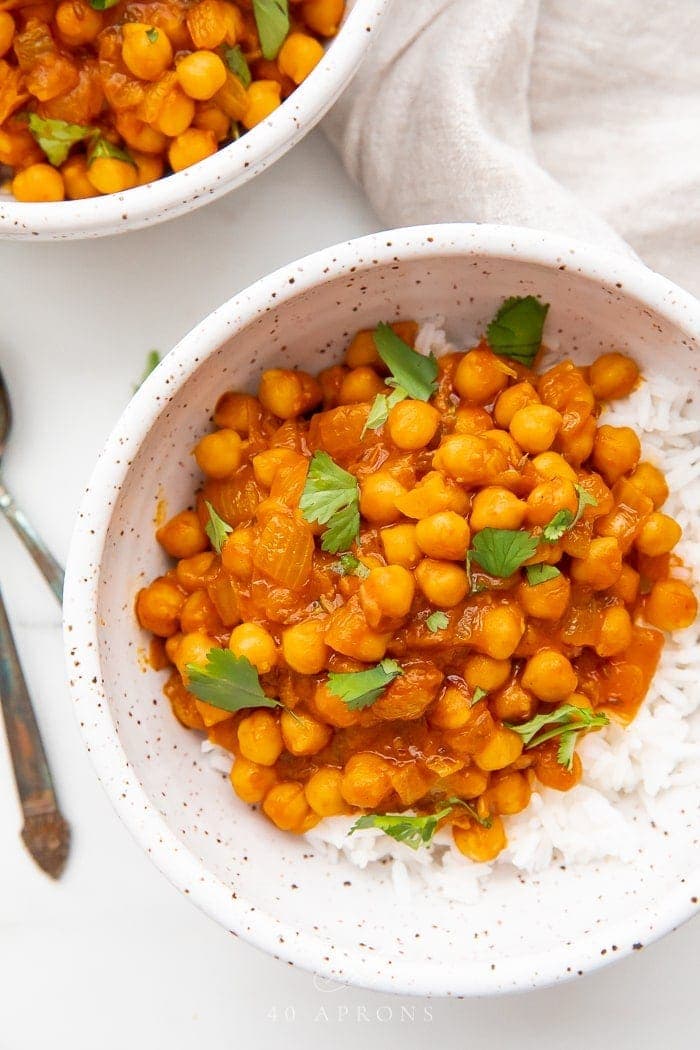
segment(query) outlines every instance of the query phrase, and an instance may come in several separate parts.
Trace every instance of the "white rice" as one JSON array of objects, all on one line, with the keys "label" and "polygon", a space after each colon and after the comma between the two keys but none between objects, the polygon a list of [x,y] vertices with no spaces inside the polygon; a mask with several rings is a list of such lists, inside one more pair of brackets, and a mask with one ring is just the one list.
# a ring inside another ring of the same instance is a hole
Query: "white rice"
[{"label": "white rice", "polygon": [[[586,736],[578,746],[584,769],[583,783],[565,794],[542,787],[533,793],[529,808],[516,816],[504,818],[509,844],[493,864],[472,864],[457,851],[448,830],[439,831],[431,847],[413,851],[373,828],[347,835],[355,818],[339,817],[324,819],[305,837],[326,862],[335,863],[342,858],[361,869],[371,870],[389,865],[398,899],[407,902],[425,889],[468,904],[478,898],[496,868],[524,874],[540,872],[554,864],[586,864],[609,857],[629,862],[639,848],[656,806],[670,788],[700,780],[700,645],[700,623],[667,637],[659,668],[640,712],[626,730],[614,724]],[[664,510],[679,521],[684,535],[677,549],[687,567],[686,579],[700,581],[700,420],[692,417],[684,389],[662,376],[649,375],[631,396],[610,406],[604,413],[605,422],[633,427],[642,439],[642,457],[663,468],[671,493]],[[444,353],[451,349],[446,339],[442,317],[423,323],[415,346],[423,353]],[[231,764],[230,754],[206,742],[202,746],[216,769],[228,774]]]}]

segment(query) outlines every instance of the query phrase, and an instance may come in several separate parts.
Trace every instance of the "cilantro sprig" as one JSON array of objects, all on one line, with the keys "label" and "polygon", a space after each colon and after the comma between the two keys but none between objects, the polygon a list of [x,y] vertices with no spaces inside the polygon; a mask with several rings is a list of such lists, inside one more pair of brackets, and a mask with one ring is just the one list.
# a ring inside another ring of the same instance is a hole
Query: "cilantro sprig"
[{"label": "cilantro sprig", "polygon": [[265,59],[271,60],[275,59],[290,29],[290,22],[288,6],[288,0],[253,0],[253,10],[262,52]]},{"label": "cilantro sprig", "polygon": [[28,118],[29,130],[49,161],[53,166],[58,167],[64,163],[67,158],[71,148],[74,144],[96,134],[96,128],[76,124],[55,118],[43,118],[35,113],[29,113]]},{"label": "cilantro sprig", "polygon": [[536,553],[538,543],[537,538],[527,531],[499,529],[487,527],[475,534],[467,560],[477,562],[485,572],[492,576],[506,578],[510,576]]},{"label": "cilantro sprig", "polygon": [[137,164],[129,152],[115,145],[103,136],[99,134],[92,137],[88,150],[87,159],[88,166],[98,159],[103,158],[117,159],[135,166]]},{"label": "cilantro sprig", "polygon": [[609,718],[603,713],[595,713],[587,708],[580,708],[571,704],[562,704],[556,709],[536,716],[523,724],[505,723],[507,727],[519,735],[526,750],[530,749],[557,737],[562,737],[556,760],[570,771],[573,767],[573,758],[576,735],[589,729],[602,727],[609,724]]},{"label": "cilantro sprig", "polygon": [[205,527],[205,531],[216,553],[220,554],[227,537],[233,530],[232,526],[220,517],[212,505],[209,501],[205,501],[209,517]]},{"label": "cilantro sprig", "polygon": [[326,451],[316,451],[312,459],[299,505],[302,514],[308,522],[316,522],[327,527],[323,535],[321,545],[323,550],[332,553],[347,551],[359,535],[360,522],[359,499],[359,486],[356,478],[335,463]]},{"label": "cilantro sprig", "polygon": [[531,367],[542,343],[542,333],[549,305],[541,302],[533,296],[508,298],[501,306],[487,328],[487,337],[489,345],[495,354],[507,357],[527,367]]},{"label": "cilantro sprig", "polygon": [[344,552],[340,556],[338,561],[331,566],[332,570],[340,575],[354,575],[362,579],[366,579],[369,575],[369,569],[354,555],[350,552]]},{"label": "cilantro sprig", "polygon": [[382,427],[386,422],[391,409],[400,402],[406,399],[407,395],[406,391],[402,387],[398,386],[389,394],[377,394],[374,399],[366,422],[361,435],[363,437],[367,430],[376,430]]},{"label": "cilantro sprig", "polygon": [[561,575],[560,571],[556,566],[545,563],[539,563],[532,565],[526,566],[526,571],[527,581],[530,586],[536,586],[555,578]]},{"label": "cilantro sprig", "polygon": [[597,506],[597,500],[576,483],[575,488],[578,498],[578,504],[576,514],[572,513],[567,507],[557,512],[543,530],[542,536],[545,541],[551,543],[556,542],[579,522],[587,506]]},{"label": "cilantro sprig", "polygon": [[488,695],[488,691],[479,686],[474,689],[469,707],[473,707]]},{"label": "cilantro sprig", "polygon": [[348,833],[350,835],[359,830],[371,828],[377,828],[389,836],[415,850],[430,845],[441,820],[450,815],[454,808],[458,806],[464,808],[475,822],[488,829],[493,825],[491,816],[481,817],[473,805],[457,797],[450,797],[445,800],[445,807],[434,813],[426,815],[416,815],[404,813],[396,814],[365,814],[355,822]]},{"label": "cilantro sprig", "polygon": [[327,690],[342,700],[350,711],[363,710],[372,705],[381,695],[387,686],[404,672],[401,667],[395,660],[385,659],[374,667],[358,672],[339,673],[329,672]]},{"label": "cilantro sprig", "polygon": [[449,618],[444,612],[438,610],[429,615],[425,621],[426,628],[432,633],[435,633],[448,627],[449,623]]},{"label": "cilantro sprig", "polygon": [[404,392],[404,396],[427,402],[437,389],[438,362],[433,354],[426,356],[415,351],[396,334],[388,323],[379,323],[373,334],[373,338],[378,354],[391,372],[391,378],[387,380],[387,384]]},{"label": "cilantro sprig", "polygon": [[229,70],[237,76],[246,88],[250,86],[252,79],[250,68],[241,48],[239,44],[233,47],[228,47],[224,49],[224,58]]},{"label": "cilantro sprig", "polygon": [[264,707],[271,708],[284,706],[277,700],[267,696],[261,687],[257,671],[246,657],[237,656],[227,649],[213,648],[207,653],[207,663],[203,666],[188,664],[186,668],[188,679],[188,690],[197,697],[216,707],[234,713],[243,709]]}]

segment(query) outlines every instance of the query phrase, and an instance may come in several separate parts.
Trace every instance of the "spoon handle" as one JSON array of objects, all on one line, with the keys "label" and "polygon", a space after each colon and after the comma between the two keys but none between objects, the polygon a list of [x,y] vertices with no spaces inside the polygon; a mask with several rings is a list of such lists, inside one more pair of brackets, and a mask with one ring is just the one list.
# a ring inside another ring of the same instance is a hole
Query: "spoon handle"
[{"label": "spoon handle", "polygon": [[64,571],[49,550],[24,513],[17,505],[14,499],[0,481],[0,508],[22,541],[59,602],[63,603]]},{"label": "spoon handle", "polygon": [[46,756],[39,729],[18,656],[3,600],[0,592],[0,698],[17,788],[24,817],[22,837],[28,850],[41,868],[54,878],[59,878],[67,857],[70,836],[69,827],[59,811]]}]

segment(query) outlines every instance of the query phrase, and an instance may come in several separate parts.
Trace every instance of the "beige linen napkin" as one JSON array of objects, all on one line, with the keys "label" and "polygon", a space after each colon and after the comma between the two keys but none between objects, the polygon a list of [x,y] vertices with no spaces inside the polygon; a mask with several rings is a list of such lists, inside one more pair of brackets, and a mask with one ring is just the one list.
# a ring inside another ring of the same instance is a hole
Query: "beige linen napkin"
[{"label": "beige linen napkin", "polygon": [[514,223],[562,233],[629,252],[627,242],[649,264],[695,292],[700,292],[700,53],[700,0],[416,0],[395,0],[382,33],[352,85],[326,120],[325,127],[351,174],[362,186],[386,226],[457,220]]}]

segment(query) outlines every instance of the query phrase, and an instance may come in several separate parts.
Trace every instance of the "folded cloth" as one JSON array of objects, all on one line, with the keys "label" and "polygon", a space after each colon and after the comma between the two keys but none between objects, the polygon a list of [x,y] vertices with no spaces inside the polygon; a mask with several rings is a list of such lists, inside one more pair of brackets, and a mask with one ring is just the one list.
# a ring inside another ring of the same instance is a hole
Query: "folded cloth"
[{"label": "folded cloth", "polygon": [[395,0],[381,34],[354,82],[324,122],[352,177],[362,185],[381,220],[388,226],[460,220],[519,224],[569,235],[623,251],[635,250],[648,264],[700,293],[700,50],[693,45],[700,34],[699,0],[661,0],[652,4],[629,0]]}]

